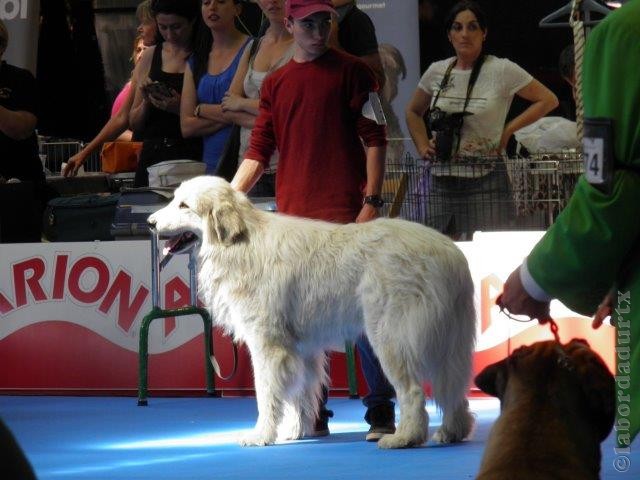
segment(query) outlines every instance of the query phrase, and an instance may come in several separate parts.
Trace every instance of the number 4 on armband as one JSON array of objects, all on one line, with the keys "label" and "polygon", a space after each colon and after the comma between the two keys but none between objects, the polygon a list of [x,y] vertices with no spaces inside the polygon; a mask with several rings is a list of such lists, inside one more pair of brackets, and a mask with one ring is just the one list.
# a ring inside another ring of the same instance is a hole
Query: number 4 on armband
[{"label": "number 4 on armband", "polygon": [[586,180],[591,184],[597,185],[604,183],[604,143],[602,138],[589,138],[585,137],[583,140],[583,151]]},{"label": "number 4 on armband", "polygon": [[583,151],[585,176],[587,181],[606,195],[612,191],[615,163],[613,149],[613,120],[610,118],[585,118],[584,122]]}]

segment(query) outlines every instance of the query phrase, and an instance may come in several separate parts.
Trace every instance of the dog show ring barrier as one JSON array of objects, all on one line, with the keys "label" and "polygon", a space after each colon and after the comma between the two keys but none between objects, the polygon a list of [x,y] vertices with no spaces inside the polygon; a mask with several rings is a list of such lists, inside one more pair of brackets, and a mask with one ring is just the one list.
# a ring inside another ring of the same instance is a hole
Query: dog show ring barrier
[{"label": "dog show ring barrier", "polygon": [[151,278],[152,310],[142,320],[139,335],[139,373],[138,396],[138,406],[147,406],[148,384],[148,340],[150,324],[154,320],[159,318],[174,317],[190,315],[200,315],[204,324],[204,350],[207,393],[212,396],[219,396],[215,389],[214,370],[215,359],[213,355],[212,332],[212,320],[208,311],[204,308],[197,306],[197,264],[193,250],[189,251],[189,260],[188,264],[189,272],[190,299],[191,305],[176,309],[160,309],[160,272],[171,258],[171,254],[166,255],[161,262],[158,251],[159,236],[155,229],[151,229]]},{"label": "dog show ring barrier", "polygon": [[[80,152],[84,146],[83,142],[73,139],[61,139],[50,137],[38,136],[39,153],[46,175],[61,175],[61,165],[69,160],[68,159]],[[84,171],[89,172],[101,172],[100,151],[92,153],[87,159],[83,165]]]},{"label": "dog show ring barrier", "polygon": [[382,194],[385,201],[381,216],[398,217],[433,227],[448,235],[454,232],[546,230],[565,206],[572,194],[578,179],[584,170],[582,153],[574,150],[532,154],[526,157],[460,157],[447,162],[427,161],[413,158],[408,154],[402,159],[387,162]]}]

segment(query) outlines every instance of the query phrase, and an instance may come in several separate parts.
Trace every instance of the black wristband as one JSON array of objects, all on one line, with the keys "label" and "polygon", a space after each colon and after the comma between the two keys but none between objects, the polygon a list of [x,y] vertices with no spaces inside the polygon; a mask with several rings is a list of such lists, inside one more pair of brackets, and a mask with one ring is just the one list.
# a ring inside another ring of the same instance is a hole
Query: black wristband
[{"label": "black wristband", "polygon": [[370,196],[365,196],[363,200],[363,205],[367,204],[371,205],[376,208],[380,208],[384,205],[384,201],[381,197],[380,195],[368,195]]}]

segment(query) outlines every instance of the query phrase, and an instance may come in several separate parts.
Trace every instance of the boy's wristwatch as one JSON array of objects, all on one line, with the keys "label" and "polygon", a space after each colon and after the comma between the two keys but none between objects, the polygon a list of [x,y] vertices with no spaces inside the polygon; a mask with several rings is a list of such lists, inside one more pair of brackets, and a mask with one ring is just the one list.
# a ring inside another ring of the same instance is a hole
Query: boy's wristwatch
[{"label": "boy's wristwatch", "polygon": [[363,200],[363,205],[367,204],[371,205],[376,208],[380,208],[384,205],[384,201],[381,197],[380,195],[368,195],[370,196],[365,196]]}]

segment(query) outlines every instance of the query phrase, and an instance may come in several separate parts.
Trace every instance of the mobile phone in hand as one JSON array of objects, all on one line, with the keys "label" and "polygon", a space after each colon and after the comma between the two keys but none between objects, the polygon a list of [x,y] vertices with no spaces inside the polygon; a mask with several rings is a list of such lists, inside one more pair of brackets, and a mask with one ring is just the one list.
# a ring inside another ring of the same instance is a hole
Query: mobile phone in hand
[{"label": "mobile phone in hand", "polygon": [[146,85],[145,88],[148,94],[152,95],[155,97],[172,97],[174,94],[174,90],[166,84],[158,81],[154,81]]}]

